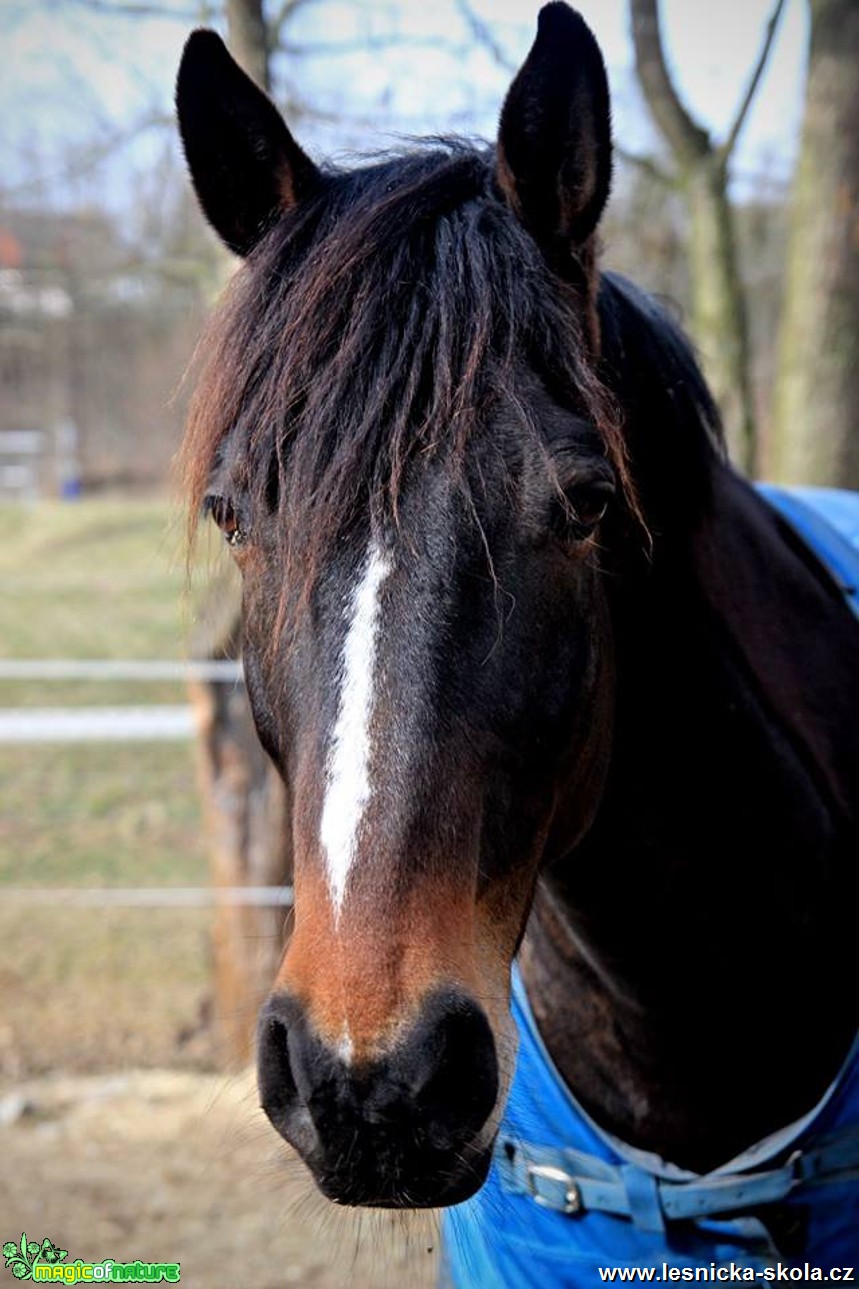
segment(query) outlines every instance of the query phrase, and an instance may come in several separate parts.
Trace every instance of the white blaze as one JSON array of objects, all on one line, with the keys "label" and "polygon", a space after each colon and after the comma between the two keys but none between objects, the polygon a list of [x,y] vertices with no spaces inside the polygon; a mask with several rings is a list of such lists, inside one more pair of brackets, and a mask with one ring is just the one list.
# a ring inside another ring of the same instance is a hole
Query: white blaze
[{"label": "white blaze", "polygon": [[347,627],[341,662],[338,708],[327,765],[325,796],[321,819],[320,834],[335,913],[339,915],[345,893],[350,869],[356,854],[360,826],[370,794],[371,726],[374,703],[374,677],[379,627],[381,587],[391,568],[390,562],[375,544],[371,543],[363,573],[351,599],[347,614]]}]

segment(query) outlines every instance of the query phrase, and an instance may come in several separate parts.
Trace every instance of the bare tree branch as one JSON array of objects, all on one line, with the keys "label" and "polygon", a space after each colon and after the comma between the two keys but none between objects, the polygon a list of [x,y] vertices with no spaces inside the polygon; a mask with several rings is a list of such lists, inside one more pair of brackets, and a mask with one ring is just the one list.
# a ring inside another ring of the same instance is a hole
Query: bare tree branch
[{"label": "bare tree branch", "polygon": [[281,47],[282,32],[284,27],[300,9],[304,7],[311,0],[283,0],[278,9],[268,19],[268,44],[271,51],[278,51]]},{"label": "bare tree branch", "polygon": [[712,151],[709,134],[693,117],[681,101],[668,72],[664,55],[657,0],[630,0],[636,71],[649,108],[657,125],[681,166],[689,166],[703,159]]},{"label": "bare tree branch", "polygon": [[489,27],[483,20],[472,8],[468,0],[458,0],[458,7],[463,18],[470,30],[474,39],[488,51],[497,65],[512,74],[516,72],[517,68],[516,64],[511,60],[493,35]]},{"label": "bare tree branch", "polygon": [[286,42],[280,44],[279,51],[290,56],[301,57],[323,57],[327,55],[346,55],[357,52],[371,52],[389,48],[404,47],[411,49],[430,49],[447,53],[460,58],[464,52],[462,48],[447,41],[442,37],[421,37],[392,32],[391,33],[362,37],[351,40],[294,44]]},{"label": "bare tree branch", "polygon": [[614,146],[614,153],[622,161],[641,170],[656,182],[665,187],[675,187],[677,183],[675,176],[661,166],[654,157],[629,151],[615,141]]},{"label": "bare tree branch", "polygon": [[3,190],[5,196],[16,198],[41,190],[47,185],[58,185],[82,178],[96,169],[104,161],[147,131],[154,129],[175,128],[173,115],[160,112],[152,112],[129,127],[116,130],[82,150],[76,159],[50,175],[41,175],[9,186]]},{"label": "bare tree branch", "polygon": [[[151,4],[144,0],[73,0],[77,5],[92,12],[136,18],[145,17],[154,17],[174,19],[186,23],[198,23],[202,20],[203,12],[211,6],[190,6],[184,9],[171,8],[154,0]],[[67,0],[52,0],[48,8],[58,8]]]},{"label": "bare tree branch", "polygon": [[785,0],[777,0],[767,25],[765,36],[757,61],[731,127],[725,140],[718,150],[724,164],[729,161],[741,132],[767,62],[781,15],[785,6]]}]

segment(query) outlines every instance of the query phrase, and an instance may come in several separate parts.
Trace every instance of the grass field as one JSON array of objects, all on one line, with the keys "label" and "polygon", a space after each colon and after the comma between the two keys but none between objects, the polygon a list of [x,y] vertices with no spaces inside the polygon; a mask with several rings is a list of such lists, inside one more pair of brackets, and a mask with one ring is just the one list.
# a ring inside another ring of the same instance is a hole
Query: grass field
[{"label": "grass field", "polygon": [[[162,500],[97,499],[72,503],[44,502],[34,506],[0,505],[0,581],[3,587],[1,650],[6,658],[182,658],[188,609],[181,520],[178,510]],[[177,701],[181,701],[181,686],[52,682],[0,682],[0,706]]]},{"label": "grass field", "polygon": [[[205,1043],[189,1043],[208,987],[208,911],[20,911],[2,906],[2,885],[192,885],[206,883],[208,864],[196,787],[193,745],[181,743],[0,746],[0,1079],[54,1066],[90,1070],[130,1064],[207,1063],[212,1057]],[[165,500],[100,499],[0,507],[3,541],[0,545],[0,651],[6,658],[183,658],[193,609],[186,588],[180,517]],[[182,683],[6,682],[0,682],[0,707],[168,703],[186,701]]]}]

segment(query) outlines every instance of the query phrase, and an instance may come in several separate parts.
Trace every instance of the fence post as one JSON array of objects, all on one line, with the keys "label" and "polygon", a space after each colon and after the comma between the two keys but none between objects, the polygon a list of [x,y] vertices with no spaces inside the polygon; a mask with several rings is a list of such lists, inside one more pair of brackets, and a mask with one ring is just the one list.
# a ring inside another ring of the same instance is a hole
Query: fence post
[{"label": "fence post", "polygon": [[[215,887],[278,886],[292,882],[292,859],[287,796],[284,786],[257,740],[244,685],[195,679],[188,684],[198,727],[198,760]],[[213,937],[215,1013],[225,1058],[230,1065],[244,1064],[252,1057],[257,1011],[274,979],[285,942],[288,916],[282,908],[233,905],[225,902],[218,906]],[[239,597],[234,581],[226,574],[211,586],[204,614],[191,644],[195,659],[235,659],[240,655],[241,621]]]}]

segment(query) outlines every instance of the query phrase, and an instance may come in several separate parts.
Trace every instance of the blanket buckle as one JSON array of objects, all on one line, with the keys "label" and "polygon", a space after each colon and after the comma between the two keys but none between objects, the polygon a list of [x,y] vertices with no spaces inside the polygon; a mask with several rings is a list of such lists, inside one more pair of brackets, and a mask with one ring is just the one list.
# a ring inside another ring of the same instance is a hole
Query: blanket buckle
[{"label": "blanket buckle", "polygon": [[[559,1167],[551,1164],[530,1162],[526,1162],[525,1177],[529,1193],[537,1204],[568,1215],[579,1213],[582,1208],[582,1196],[575,1179]],[[541,1182],[550,1183],[551,1194],[541,1187]],[[562,1188],[562,1198],[556,1198],[556,1188]]]}]

